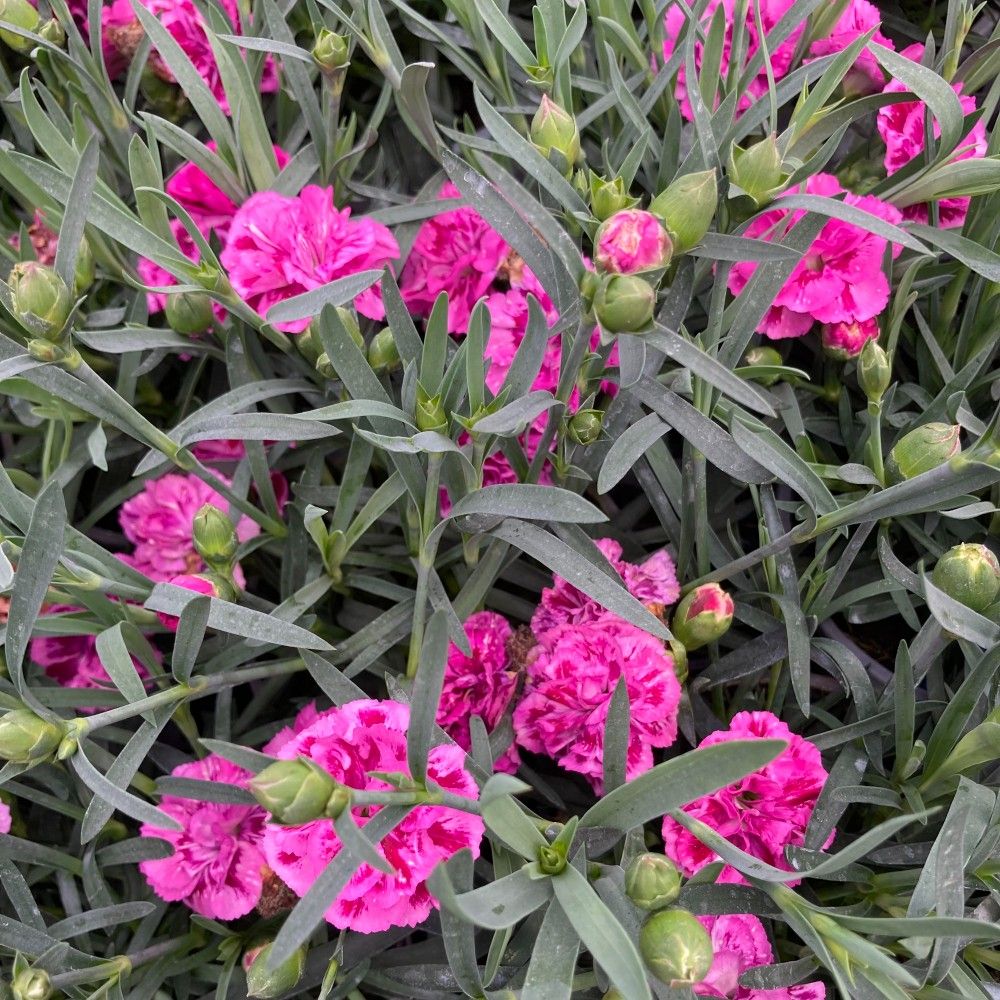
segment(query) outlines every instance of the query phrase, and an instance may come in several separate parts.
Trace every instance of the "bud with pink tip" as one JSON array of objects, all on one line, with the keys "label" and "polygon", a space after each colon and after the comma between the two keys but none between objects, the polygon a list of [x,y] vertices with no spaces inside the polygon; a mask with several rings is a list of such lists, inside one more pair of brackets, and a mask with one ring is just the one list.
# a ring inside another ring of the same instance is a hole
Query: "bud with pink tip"
[{"label": "bud with pink tip", "polygon": [[684,597],[675,611],[671,627],[674,636],[688,651],[693,650],[717,640],[729,630],[734,612],[733,598],[716,583],[708,583],[695,588]]},{"label": "bud with pink tip", "polygon": [[[220,597],[220,591],[219,586],[206,575],[196,574],[181,574],[171,578],[168,582],[172,585],[184,588],[195,592],[213,597]],[[176,616],[167,614],[163,612],[157,612],[157,616],[163,626],[173,632],[177,631],[180,619]]]},{"label": "bud with pink tip", "polygon": [[650,212],[638,209],[628,209],[616,213],[600,226],[595,237],[595,259],[598,267],[609,273],[629,274],[665,268],[670,263],[673,252],[672,242],[661,220]]},{"label": "bud with pink tip", "polygon": [[868,341],[877,339],[879,335],[879,327],[875,317],[862,321],[842,322],[824,325],[821,334],[823,348],[827,355],[835,359],[844,361],[857,357]]}]

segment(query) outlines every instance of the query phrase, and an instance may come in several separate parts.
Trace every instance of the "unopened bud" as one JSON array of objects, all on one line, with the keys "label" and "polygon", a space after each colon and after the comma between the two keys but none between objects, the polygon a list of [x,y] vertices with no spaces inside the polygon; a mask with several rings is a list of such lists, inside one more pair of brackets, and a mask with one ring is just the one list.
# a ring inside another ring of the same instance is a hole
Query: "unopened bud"
[{"label": "unopened bud", "polygon": [[1000,563],[994,553],[983,544],[965,543],[954,546],[940,557],[931,576],[933,584],[953,599],[979,613],[985,612],[1000,596]]},{"label": "unopened bud", "polygon": [[446,430],[448,421],[440,393],[430,396],[418,382],[417,388],[415,422],[420,431],[433,431],[442,432]]},{"label": "unopened bud", "polygon": [[306,947],[299,947],[290,958],[273,970],[267,968],[272,946],[270,943],[260,948],[254,949],[245,955],[243,962],[246,973],[248,997],[271,1000],[292,990],[302,978],[306,960]]},{"label": "unopened bud", "polygon": [[585,446],[592,444],[600,438],[602,427],[603,411],[594,409],[587,409],[579,411],[570,418],[568,426],[568,436],[574,443]]},{"label": "unopened bud", "polygon": [[39,36],[57,47],[62,47],[66,40],[66,35],[65,30],[59,21],[53,17],[47,21],[38,28],[38,32]]},{"label": "unopened bud", "polygon": [[874,340],[869,340],[865,344],[858,359],[857,368],[857,376],[860,387],[869,401],[874,402],[880,401],[891,383],[891,366],[888,356],[882,347]]},{"label": "unopened bud", "polygon": [[282,760],[269,765],[249,781],[249,789],[256,799],[272,816],[275,821],[284,825],[297,826],[323,817],[336,818],[348,803],[349,793],[324,770],[313,762],[303,758],[292,760]]},{"label": "unopened bud", "polygon": [[[37,33],[41,23],[41,19],[36,9],[26,0],[0,0],[0,19],[17,27],[29,31]],[[19,52],[25,53],[34,48],[36,43],[32,40],[13,33],[7,30],[0,30],[0,39],[11,48]]]},{"label": "unopened bud", "polygon": [[580,135],[575,118],[544,94],[530,126],[530,137],[536,148],[566,176],[570,176],[574,165],[580,154],[581,146]]},{"label": "unopened bud", "polygon": [[619,274],[631,274],[665,268],[669,265],[673,252],[672,242],[663,224],[655,214],[637,209],[628,209],[616,213],[602,224],[595,236],[595,261],[599,268],[607,272]]},{"label": "unopened bud", "polygon": [[368,353],[369,364],[375,372],[384,371],[390,371],[398,367],[400,362],[400,355],[391,329],[387,327],[378,332],[373,338],[369,346]]},{"label": "unopened bud", "polygon": [[718,188],[715,170],[706,170],[684,175],[674,180],[650,205],[649,211],[662,218],[673,238],[675,250],[684,254],[698,244],[709,230],[717,208],[718,200]]},{"label": "unopened bud", "polygon": [[350,58],[349,44],[347,38],[322,27],[317,34],[315,43],[311,53],[314,61],[324,73],[334,73],[346,69],[349,64]]},{"label": "unopened bud", "polygon": [[211,504],[204,504],[193,518],[193,537],[195,549],[209,566],[229,568],[235,558],[239,545],[239,541],[232,521],[221,511]]},{"label": "unopened bud", "polygon": [[642,909],[652,911],[663,909],[675,901],[680,893],[681,877],[676,865],[663,854],[645,853],[634,859],[625,874],[625,891],[633,903]]},{"label": "unopened bud", "polygon": [[735,194],[747,194],[759,208],[770,201],[783,189],[788,175],[783,171],[781,155],[778,149],[776,135],[771,135],[745,150],[734,144],[731,151],[728,174]]},{"label": "unopened bud", "polygon": [[558,842],[551,845],[543,845],[538,848],[538,860],[539,868],[544,875],[554,876],[560,874],[567,867],[567,852],[565,844]]},{"label": "unopened bud", "polygon": [[685,910],[669,909],[653,913],[641,928],[639,942],[641,955],[651,974],[662,983],[669,985],[693,984],[702,981],[710,970],[713,959],[711,937],[694,915]]},{"label": "unopened bud", "polygon": [[14,315],[27,329],[42,339],[55,340],[64,328],[72,308],[72,296],[66,284],[53,268],[34,261],[23,261],[14,265],[8,278]]},{"label": "unopened bud", "polygon": [[0,719],[0,758],[14,763],[25,764],[36,763],[50,756],[57,750],[65,734],[63,727],[43,719],[28,709],[17,709],[5,713]]},{"label": "unopened bud", "polygon": [[866,344],[877,339],[879,335],[878,322],[873,318],[862,321],[844,322],[823,325],[821,333],[821,340],[824,351],[828,356],[836,360],[845,361],[859,356]]},{"label": "unopened bud", "polygon": [[733,618],[734,604],[732,597],[716,583],[708,583],[695,588],[682,599],[675,611],[671,627],[672,634],[690,651],[717,640],[728,631]]},{"label": "unopened bud", "polygon": [[168,325],[177,333],[192,336],[203,333],[210,328],[214,320],[213,304],[211,298],[204,292],[183,292],[167,296],[165,313]]},{"label": "unopened bud", "polygon": [[54,995],[49,975],[43,969],[25,969],[16,976],[12,983],[12,992],[15,1000],[48,1000]]},{"label": "unopened bud", "polygon": [[638,199],[630,196],[621,177],[617,176],[610,181],[591,171],[587,187],[592,215],[602,222],[620,211],[631,208],[638,204]]},{"label": "unopened bud", "polygon": [[87,240],[83,239],[80,244],[76,260],[74,274],[74,296],[79,297],[85,293],[94,282],[96,271],[93,253]]},{"label": "unopened bud", "polygon": [[[775,348],[764,346],[756,346],[746,351],[743,360],[744,365],[754,367],[778,367],[784,365],[784,360],[782,356]],[[775,385],[780,376],[774,372],[766,374],[749,376],[765,387]]]},{"label": "unopened bud", "polygon": [[891,482],[898,483],[934,469],[961,453],[960,426],[934,422],[921,425],[904,435],[891,450],[885,466],[887,475]]},{"label": "unopened bud", "polygon": [[602,327],[611,333],[636,332],[646,327],[652,319],[657,295],[649,283],[637,275],[626,275],[614,274],[608,276],[598,287],[593,303],[596,316]]}]

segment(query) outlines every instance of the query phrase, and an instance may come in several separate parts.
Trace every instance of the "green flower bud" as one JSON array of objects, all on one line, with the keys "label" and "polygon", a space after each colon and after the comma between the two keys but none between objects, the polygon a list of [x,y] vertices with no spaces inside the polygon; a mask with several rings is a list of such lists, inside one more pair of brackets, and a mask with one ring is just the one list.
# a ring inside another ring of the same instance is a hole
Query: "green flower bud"
[{"label": "green flower bud", "polygon": [[580,154],[581,148],[580,135],[575,118],[546,95],[543,96],[538,109],[530,124],[530,137],[536,148],[566,176],[570,176],[574,165]]},{"label": "green flower bud", "polygon": [[934,469],[961,453],[960,426],[930,421],[905,434],[890,451],[885,467],[887,476],[892,483],[898,483]]},{"label": "green flower bud", "polygon": [[644,910],[653,911],[663,909],[675,901],[680,893],[681,879],[678,869],[672,861],[662,854],[644,853],[634,859],[625,874],[625,891],[634,904]]},{"label": "green flower bud", "polygon": [[58,20],[53,17],[40,26],[37,33],[48,42],[58,47],[62,47],[66,40],[66,34],[64,28]]},{"label": "green flower bud", "polygon": [[332,380],[337,377],[336,370],[332,364],[327,353],[323,352],[317,358],[315,362],[315,368],[318,373],[324,377]]},{"label": "green flower bud", "polygon": [[540,871],[545,875],[554,876],[564,871],[567,865],[567,853],[566,844],[556,843],[551,845],[543,845],[538,848],[538,863]]},{"label": "green flower bud", "polygon": [[656,293],[650,284],[637,275],[623,274],[612,274],[607,276],[598,288],[594,298],[594,309],[598,320],[603,328],[610,333],[637,332],[647,326],[652,319],[656,300]]},{"label": "green flower bud", "polygon": [[[0,20],[7,22],[19,28],[37,33],[41,23],[41,18],[37,10],[26,0],[0,0]],[[0,39],[15,51],[26,53],[35,47],[35,42],[6,30],[2,30],[0,34]]]},{"label": "green flower bud", "polygon": [[19,764],[28,764],[38,762],[52,755],[58,748],[65,734],[63,727],[43,719],[27,708],[9,711],[0,717],[0,758]]},{"label": "green flower bud", "polygon": [[608,180],[593,172],[589,172],[589,198],[591,211],[595,218],[602,222],[618,212],[638,205],[639,199],[629,196],[621,176]]},{"label": "green flower bud", "polygon": [[399,366],[400,357],[392,331],[387,327],[378,332],[372,340],[368,350],[368,358],[370,366],[376,371],[391,371]]},{"label": "green flower bud", "polygon": [[[249,783],[250,790],[259,803],[268,811],[277,822],[286,825],[299,825],[329,815],[328,808],[335,796],[342,788],[328,773],[313,762],[303,758],[292,760],[281,760],[270,765],[255,776]],[[338,815],[344,806],[339,795],[334,803]]]},{"label": "green flower bud", "polygon": [[770,202],[783,188],[789,175],[784,172],[775,134],[771,135],[745,150],[734,144],[731,152],[728,171],[732,191],[736,194],[744,194],[750,197],[758,207]]},{"label": "green flower bud", "polygon": [[670,654],[674,664],[674,671],[679,683],[683,685],[686,681],[689,674],[687,650],[676,638],[671,638],[668,643]]},{"label": "green flower bud", "polygon": [[335,33],[325,28],[321,28],[317,34],[311,54],[314,60],[324,74],[329,74],[345,70],[349,64],[350,58],[349,41],[343,36]]},{"label": "green flower bud", "polygon": [[1000,596],[1000,563],[994,553],[983,544],[964,543],[952,547],[938,560],[932,575],[932,581],[935,586],[960,603],[979,613],[985,612]]},{"label": "green flower bud", "polygon": [[165,314],[169,326],[177,333],[191,336],[203,333],[210,328],[214,320],[212,299],[204,292],[183,292],[167,296]]},{"label": "green flower bud", "polygon": [[[356,345],[363,353],[366,349],[356,313],[351,309],[339,305],[336,309],[336,313],[342,324]],[[318,316],[313,322],[318,322]]]},{"label": "green flower bud", "polygon": [[641,955],[648,969],[657,980],[668,985],[681,985],[701,982],[709,972],[714,957],[710,935],[692,913],[679,909],[668,909],[654,913],[646,921],[641,929],[639,943]]},{"label": "green flower bud", "polygon": [[26,969],[19,973],[13,980],[12,987],[13,997],[17,1000],[49,1000],[53,995],[53,990],[49,976],[43,969]]},{"label": "green flower bud", "polygon": [[447,429],[448,421],[447,415],[444,409],[440,392],[432,396],[418,383],[417,388],[415,421],[419,431],[432,431],[443,432]]},{"label": "green flower bud", "polygon": [[[754,367],[775,367],[784,365],[784,360],[781,354],[774,348],[765,346],[757,346],[746,351],[743,358],[743,365]],[[765,374],[761,375],[750,376],[766,387],[773,386],[781,377],[777,374]]]},{"label": "green flower bud", "polygon": [[716,212],[718,201],[718,188],[715,170],[706,170],[685,175],[674,180],[649,206],[649,211],[663,219],[673,238],[675,251],[685,253],[698,244],[708,231]]},{"label": "green flower bud", "polygon": [[228,569],[235,558],[239,543],[232,521],[216,507],[210,504],[204,504],[193,518],[193,538],[195,547],[198,553],[210,567],[216,568],[220,566]]},{"label": "green flower bud", "polygon": [[734,604],[732,597],[716,583],[702,584],[687,594],[676,608],[671,626],[671,630],[676,639],[689,651],[696,649],[718,639],[728,631],[733,618]]},{"label": "green flower bud", "polygon": [[73,294],[78,298],[86,292],[94,282],[96,271],[93,253],[87,240],[83,239],[80,244],[75,265]]},{"label": "green flower bud", "polygon": [[247,996],[267,1000],[278,997],[290,991],[297,985],[303,974],[306,958],[306,947],[299,947],[289,959],[273,970],[266,968],[272,947],[272,942],[260,948],[252,950],[244,956],[244,966],[246,970],[247,988]]},{"label": "green flower bud", "polygon": [[317,361],[323,352],[322,344],[318,332],[314,327],[314,322],[310,324],[303,332],[292,338],[295,345],[301,354],[311,365],[315,366]]},{"label": "green flower bud", "polygon": [[72,307],[72,298],[69,288],[53,268],[34,261],[23,261],[14,265],[8,278],[14,314],[27,329],[42,339],[54,341],[62,331],[69,317]]},{"label": "green flower bud", "polygon": [[862,350],[857,363],[857,374],[859,385],[869,401],[876,402],[881,400],[891,381],[891,366],[888,356],[882,347],[874,340],[869,340]]},{"label": "green flower bud", "polygon": [[600,438],[602,427],[603,411],[595,409],[586,409],[579,411],[570,418],[568,425],[568,436],[574,443],[585,446],[592,444]]}]

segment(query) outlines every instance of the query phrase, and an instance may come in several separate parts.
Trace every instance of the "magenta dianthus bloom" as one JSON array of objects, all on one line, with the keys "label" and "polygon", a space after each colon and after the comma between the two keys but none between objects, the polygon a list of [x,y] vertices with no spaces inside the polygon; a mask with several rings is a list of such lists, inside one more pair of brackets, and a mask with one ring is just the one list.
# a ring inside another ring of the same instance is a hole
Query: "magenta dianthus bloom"
[{"label": "magenta dianthus bloom", "polygon": [[[206,596],[219,597],[219,590],[212,581],[203,576],[192,574],[180,574],[171,578],[168,583]],[[161,612],[156,612],[157,617],[162,625],[172,632],[176,632],[180,622],[180,617]]]},{"label": "magenta dianthus bloom", "polygon": [[609,613],[599,618],[558,626],[542,634],[526,660],[526,689],[513,715],[517,744],[530,751],[550,756],[565,769],[585,776],[599,795],[602,791],[604,736],[607,712],[618,681],[624,676],[630,707],[630,728],[625,776],[630,780],[653,766],[652,749],[671,745],[677,736],[677,711],[681,693],[672,658],[661,640]]},{"label": "magenta dianthus bloom", "polygon": [[[479,816],[440,805],[421,805],[412,810],[375,848],[396,871],[390,875],[362,863],[326,913],[326,919],[338,928],[372,934],[396,926],[417,926],[438,906],[425,883],[436,865],[464,848],[478,856],[485,825]],[[409,707],[393,701],[361,700],[322,713],[316,721],[278,748],[277,757],[288,760],[301,756],[316,762],[340,782],[354,789],[389,790],[392,786],[370,774],[377,771],[409,774],[406,756],[406,734],[409,721]],[[263,847],[268,865],[294,892],[303,896],[342,847],[331,819],[321,819],[297,826],[267,825]],[[465,751],[455,745],[441,745],[429,751],[427,777],[449,793],[473,800],[479,796],[475,781],[464,768]],[[364,827],[379,810],[355,808],[351,811],[355,822]]]},{"label": "magenta dianthus bloom", "polygon": [[603,223],[597,233],[595,245],[595,261],[600,268],[607,272],[630,274],[660,268],[669,263],[672,253],[672,242],[661,221],[652,213],[637,209],[628,209],[617,212]]},{"label": "magenta dianthus bloom", "polygon": [[[333,202],[333,189],[309,185],[296,197],[287,197],[272,191],[259,192],[248,199],[235,214],[220,259],[236,292],[263,317],[271,306],[332,281],[371,269],[380,269],[399,256],[399,246],[386,226],[367,218],[353,219],[349,207],[338,211]],[[379,287],[375,285],[356,296],[353,303],[360,314],[376,320],[385,317]],[[308,327],[309,318],[276,324],[281,331],[299,333]]]},{"label": "magenta dianthus bloom", "polygon": [[[927,108],[922,100],[889,105],[878,110],[877,119],[878,131],[886,145],[884,161],[887,174],[892,175],[924,151],[926,145],[925,124]],[[985,157],[988,150],[985,123],[981,118],[959,144],[958,151],[949,162]],[[940,199],[937,203],[939,225],[947,228],[963,226],[972,197],[966,196]],[[929,210],[926,202],[905,207],[902,214],[905,218],[924,223],[929,222]],[[977,110],[977,101],[973,96],[961,94],[962,84],[953,85],[963,112],[967,116]],[[900,54],[914,61],[921,60],[924,46],[916,43],[903,50]],[[897,80],[892,80],[884,88],[884,93],[898,93],[909,89]],[[936,118],[933,122],[934,138],[940,138],[940,125]]]},{"label": "magenta dianthus bloom", "polygon": [[[882,261],[889,241],[853,224],[832,217],[825,225],[776,297],[757,329],[771,339],[783,339],[805,335],[815,322],[834,324],[867,321],[881,313],[888,303],[890,288]],[[745,233],[747,237],[769,240],[780,239],[785,229],[806,214],[802,209],[789,213],[778,208],[764,214],[749,225]],[[894,225],[902,220],[902,212],[874,196],[847,193],[843,201]],[[820,173],[809,177],[806,186],[807,193],[831,198],[844,192],[835,176]],[[755,271],[758,264],[746,261],[734,264],[729,275],[729,289],[735,296],[741,292]],[[892,258],[898,256],[902,245],[892,244]]]},{"label": "magenta dianthus bloom", "polygon": [[[829,35],[813,42],[810,48],[810,54],[815,57],[838,54],[872,28],[878,28],[881,24],[881,14],[877,7],[868,0],[849,0],[848,4]],[[850,96],[875,93],[883,89],[885,82],[885,75],[874,55],[865,47],[842,81],[843,91]],[[873,42],[894,50],[895,46],[891,40],[877,30],[872,38]]]},{"label": "magenta dianthus bloom", "polygon": [[12,825],[12,817],[10,807],[4,802],[0,800],[0,834],[5,834],[9,833]]},{"label": "magenta dianthus bloom", "polygon": [[[506,710],[514,693],[517,678],[510,661],[507,644],[514,632],[510,624],[500,613],[483,611],[471,615],[463,625],[471,648],[471,655],[467,656],[453,642],[449,646],[443,688],[437,714],[437,723],[465,750],[471,750],[470,720],[473,715],[480,715],[488,730],[494,729]],[[518,764],[516,750],[512,748],[496,762],[496,770],[514,772]]]},{"label": "magenta dianthus bloom", "polygon": [[[262,891],[264,860],[261,845],[267,813],[258,806],[201,801],[172,795],[164,795],[159,805],[161,810],[181,825],[182,829],[172,830],[145,823],[140,828],[141,836],[163,839],[175,849],[169,857],[141,862],[139,867],[155,893],[166,901],[182,901],[195,912],[210,919],[231,920],[248,914],[258,902]],[[173,769],[172,775],[245,788],[251,776],[249,772],[214,754],[202,760],[183,764]]]},{"label": "magenta dianthus bloom", "polygon": [[305,705],[297,714],[291,725],[282,728],[263,746],[263,752],[272,756],[277,756],[280,749],[289,742],[299,733],[310,726],[320,718],[321,714],[317,708],[315,700]]},{"label": "magenta dianthus bloom", "polygon": [[877,319],[871,318],[863,321],[843,322],[825,325],[821,332],[821,339],[824,349],[835,358],[846,360],[858,356],[868,341],[877,339],[880,333]]},{"label": "magenta dianthus bloom", "polygon": [[774,963],[774,954],[763,925],[757,917],[750,914],[733,914],[714,916],[699,916],[699,921],[710,934],[714,956],[709,974],[693,987],[695,995],[732,1000],[824,1000],[826,993],[824,985],[818,981],[790,987],[765,990],[752,989],[740,985],[739,977],[750,968]]},{"label": "magenta dianthus bloom", "polygon": [[[180,574],[200,572],[205,565],[193,545],[193,519],[202,506],[209,504],[224,512],[228,511],[228,502],[209,486],[192,474],[170,473],[157,479],[148,481],[141,492],[123,503],[119,511],[121,529],[136,548],[129,563],[136,569],[156,581],[165,582]],[[243,543],[260,533],[260,525],[244,515],[236,523],[236,534]]]},{"label": "magenta dianthus bloom", "polygon": [[[648,605],[670,605],[676,602],[680,594],[674,562],[665,550],[659,550],[642,563],[636,564],[623,559],[621,545],[612,539],[597,539],[594,543],[622,578],[629,592],[638,600]],[[539,637],[545,632],[562,624],[581,623],[603,617],[607,612],[599,603],[559,576],[554,576],[553,586],[542,590],[540,600],[531,621],[532,631]]]},{"label": "magenta dianthus bloom", "polygon": [[[785,847],[802,845],[810,817],[828,776],[819,751],[812,743],[791,732],[786,724],[768,711],[738,713],[733,719],[729,729],[714,732],[701,741],[699,748],[735,740],[756,739],[780,739],[788,742],[788,747],[771,763],[736,782],[684,806],[683,811],[706,824],[746,853],[777,868],[791,870],[785,856]],[[718,859],[714,852],[672,818],[665,817],[663,823],[664,851],[688,877]],[[718,880],[724,882],[745,882],[741,874],[727,864]]]}]

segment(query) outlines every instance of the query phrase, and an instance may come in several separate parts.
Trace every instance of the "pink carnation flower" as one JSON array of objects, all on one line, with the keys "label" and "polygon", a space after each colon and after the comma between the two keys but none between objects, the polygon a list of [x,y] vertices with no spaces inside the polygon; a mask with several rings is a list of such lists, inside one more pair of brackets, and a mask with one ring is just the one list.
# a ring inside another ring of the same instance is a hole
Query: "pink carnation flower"
[{"label": "pink carnation flower", "polygon": [[0,834],[5,834],[9,833],[12,825],[12,817],[10,807],[4,802],[0,800]]},{"label": "pink carnation flower", "polygon": [[[31,222],[27,227],[28,236],[37,260],[48,267],[53,265],[58,247],[58,234],[47,225],[40,211],[36,209]],[[9,245],[16,250],[20,250],[20,232],[15,232],[8,240]]]},{"label": "pink carnation flower", "polygon": [[[756,54],[762,42],[756,26],[755,8],[759,9],[765,35],[769,33],[792,5],[795,0],[750,0],[743,29],[747,40],[747,60]],[[710,0],[701,15],[701,24],[706,32],[719,5],[725,9],[726,25],[720,71],[724,76],[729,70],[735,14],[735,0]],[[775,81],[780,80],[790,71],[799,39],[805,27],[804,22],[796,27],[788,38],[769,53]],[[679,5],[673,4],[668,7],[665,18],[664,60],[670,60],[685,29],[690,30],[688,19]],[[759,98],[769,92],[766,71],[762,65],[739,100],[738,111],[745,111]],[[682,115],[689,121],[693,116],[688,94],[686,67],[683,60],[678,72],[675,93]],[[704,46],[701,41],[696,41],[694,58],[696,69],[700,70]]]},{"label": "pink carnation flower", "polygon": [[[810,48],[810,54],[815,57],[834,55],[842,51],[871,29],[881,26],[881,14],[877,7],[866,0],[849,0],[849,4],[843,12],[829,35],[813,42]],[[865,47],[843,80],[842,86],[845,93],[852,96],[876,93],[884,87],[885,75],[874,55]],[[896,46],[877,29],[871,41],[893,50]]]},{"label": "pink carnation flower", "polygon": [[846,360],[858,356],[868,341],[877,339],[879,335],[879,327],[876,319],[872,318],[864,321],[845,322],[825,325],[821,332],[821,341],[825,350],[835,358]]},{"label": "pink carnation flower", "polygon": [[[437,864],[465,847],[477,857],[485,826],[479,816],[438,805],[422,805],[412,810],[375,848],[396,870],[391,876],[363,863],[326,912],[326,919],[336,927],[368,934],[397,926],[415,926],[423,922],[437,905],[425,882]],[[277,749],[279,759],[310,758],[344,784],[354,789],[387,790],[392,786],[370,774],[377,771],[408,774],[406,748],[409,707],[393,701],[359,700],[321,714],[317,720]],[[296,893],[303,896],[342,847],[331,820],[323,819],[297,826],[267,825],[263,849],[269,866]],[[479,797],[476,783],[464,767],[465,752],[455,745],[434,746],[428,757],[428,777],[447,792],[471,799]],[[351,814],[360,827],[366,825],[378,810],[355,808]]]},{"label": "pink carnation flower", "polygon": [[[861,322],[871,319],[883,311],[888,302],[890,289],[883,262],[888,240],[855,225],[831,217],[776,297],[772,306],[756,330],[773,340],[806,335],[814,322],[831,324]],[[748,226],[745,236],[767,240],[779,238],[786,229],[805,214],[801,209],[790,213],[777,209],[765,213]],[[848,192],[843,201],[895,225],[903,216],[896,208],[871,195],[859,196]],[[844,192],[835,176],[817,173],[807,180],[806,193],[831,198]],[[735,263],[730,271],[729,289],[735,296],[742,292],[758,265],[748,261]],[[903,247],[892,243],[892,258],[897,257]]]},{"label": "pink carnation flower", "polygon": [[[888,175],[892,175],[924,151],[926,145],[925,126],[927,107],[922,101],[911,101],[887,106],[879,109],[877,117],[878,131],[886,145],[884,161]],[[988,150],[984,120],[980,119],[959,144],[959,152],[953,156],[950,162],[985,157]],[[948,228],[963,226],[971,201],[970,197],[941,198],[938,202],[939,225]],[[903,217],[923,223],[929,222],[928,204],[917,204],[904,208]],[[977,110],[977,101],[972,95],[961,95],[962,84],[953,85],[963,112],[967,116]],[[923,45],[915,44],[903,50],[900,55],[918,62],[923,55]],[[884,88],[884,93],[899,93],[909,89],[898,81],[893,79]],[[933,123],[934,138],[940,138],[940,123],[935,119]]]},{"label": "pink carnation flower", "polygon": [[[169,857],[141,862],[139,867],[155,893],[166,901],[181,901],[196,913],[212,919],[231,920],[248,914],[258,902],[262,891],[264,859],[261,847],[267,813],[257,805],[236,805],[202,801],[164,794],[158,807],[182,826],[181,830],[162,829],[146,822],[140,828],[141,835],[166,840],[175,849]],[[211,755],[202,760],[180,765],[171,772],[175,776],[245,787],[251,777],[250,773],[218,756]]]},{"label": "pink carnation flower", "polygon": [[[286,197],[270,190],[252,195],[235,214],[221,260],[237,293],[263,317],[272,305],[340,278],[371,269],[380,269],[400,255],[397,242],[387,227],[368,218],[351,219],[349,207],[338,211],[333,202],[333,189],[309,185],[296,197]],[[385,317],[378,285],[359,294],[353,302],[359,313],[375,320]],[[276,325],[286,332],[302,332],[309,324],[309,318]]]},{"label": "pink carnation flower", "polygon": [[[704,823],[751,856],[784,870],[791,870],[785,858],[785,847],[802,845],[811,814],[828,776],[819,751],[812,743],[791,732],[786,724],[769,712],[740,712],[733,719],[729,729],[714,732],[701,741],[700,748],[743,739],[780,739],[788,742],[788,747],[771,763],[740,780],[683,807],[685,812]],[[672,818],[665,817],[663,823],[664,851],[688,877],[718,859],[714,853]],[[744,882],[743,876],[727,864],[719,877],[721,882]]]},{"label": "pink carnation flower", "polygon": [[601,225],[596,236],[595,257],[597,265],[605,271],[615,273],[635,273],[663,267],[669,262],[672,254],[672,243],[661,221],[652,213],[637,209],[627,209],[616,213]]},{"label": "pink carnation flower", "polygon": [[[195,549],[193,538],[193,519],[202,505],[211,504],[226,513],[229,503],[211,488],[193,475],[171,473],[145,483],[141,492],[123,503],[119,511],[119,521],[125,536],[136,546],[131,561],[134,568],[156,581],[164,582],[180,574],[201,572],[206,566]],[[236,523],[236,533],[242,543],[260,533],[259,524],[243,515]]]},{"label": "pink carnation flower", "polygon": [[[92,689],[112,692],[117,690],[102,663],[96,649],[96,636],[87,632],[76,634],[41,635],[31,640],[29,650],[30,659],[42,667],[46,675],[64,687],[78,689]],[[45,607],[46,614],[67,614],[85,610],[77,606],[58,604]],[[132,660],[140,677],[149,676],[146,669],[134,656]],[[98,709],[89,707],[80,707],[79,712],[89,714]]]},{"label": "pink carnation flower", "polygon": [[193,455],[200,461],[204,463],[236,463],[243,459],[246,453],[245,442],[241,439],[214,439],[196,442],[190,449]]},{"label": "pink carnation flower", "polygon": [[[503,715],[514,693],[518,678],[511,665],[507,644],[513,634],[510,624],[502,615],[487,610],[470,615],[464,626],[471,648],[471,655],[467,656],[452,642],[449,647],[442,694],[437,713],[437,723],[465,750],[471,750],[470,720],[473,715],[480,715],[488,730],[494,729]],[[496,770],[511,773],[516,770],[518,761],[516,749],[512,748],[496,762]]]},{"label": "pink carnation flower", "polygon": [[280,749],[288,743],[302,731],[310,726],[320,718],[321,714],[317,708],[314,700],[305,705],[297,714],[291,725],[284,727],[277,733],[263,746],[263,752],[272,756],[277,756]]},{"label": "pink carnation flower", "polygon": [[749,914],[718,915],[698,918],[711,937],[714,956],[711,968],[704,980],[694,986],[695,995],[736,1000],[825,1000],[825,987],[819,982],[770,990],[756,990],[739,985],[739,978],[747,969],[774,963],[774,954],[763,925],[757,917]]},{"label": "pink carnation flower", "polygon": [[[203,576],[188,574],[180,574],[169,579],[168,583],[201,594],[218,598],[219,594],[218,588],[212,581]],[[176,632],[180,622],[180,617],[161,612],[155,612],[161,624],[171,632]]]},{"label": "pink carnation flower", "polygon": [[585,776],[598,794],[602,794],[604,733],[608,707],[619,679],[624,675],[630,706],[630,729],[625,776],[630,779],[649,769],[653,763],[652,748],[672,745],[677,735],[677,711],[681,693],[673,662],[662,641],[615,616],[607,613],[604,617],[558,626],[542,634],[526,660],[526,690],[513,716],[517,744],[532,752],[547,754],[565,769]]},{"label": "pink carnation flower", "polygon": [[[605,538],[594,541],[596,546],[620,575],[629,591],[636,599],[648,605],[671,605],[679,599],[680,590],[673,561],[665,550],[658,551],[641,564],[631,563],[623,559],[621,545],[612,539]],[[532,631],[538,636],[560,625],[587,622],[605,616],[607,612],[601,605],[563,578],[555,575],[552,588],[544,588],[531,622]]]}]

